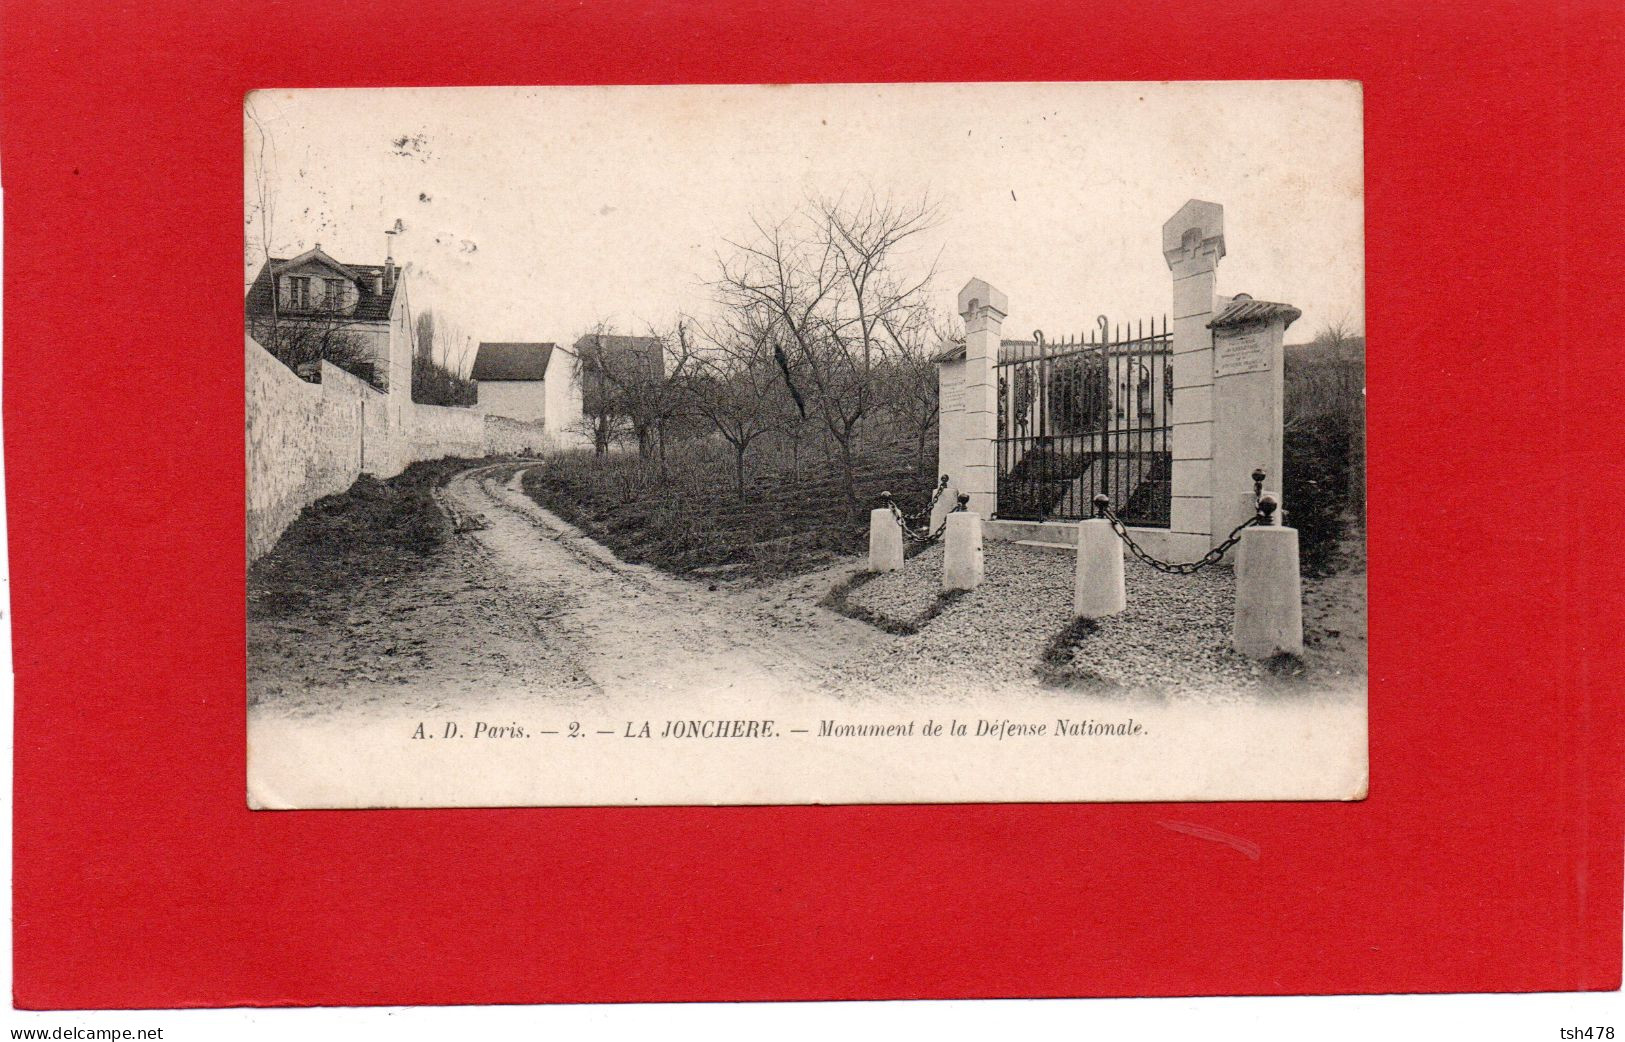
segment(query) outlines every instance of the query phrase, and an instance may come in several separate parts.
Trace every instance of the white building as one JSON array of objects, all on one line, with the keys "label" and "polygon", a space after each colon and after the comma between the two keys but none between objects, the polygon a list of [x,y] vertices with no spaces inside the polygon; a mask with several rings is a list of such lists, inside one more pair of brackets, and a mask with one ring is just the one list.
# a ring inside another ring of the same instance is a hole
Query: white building
[{"label": "white building", "polygon": [[477,386],[477,410],[489,415],[542,424],[549,433],[562,436],[581,418],[581,390],[576,375],[576,359],[573,353],[550,342],[482,342],[478,347],[471,375]]},{"label": "white building", "polygon": [[247,331],[266,348],[303,372],[322,358],[332,360],[381,389],[404,392],[390,397],[392,416],[398,423],[400,409],[410,401],[413,346],[412,318],[405,285],[405,273],[389,255],[383,265],[345,264],[331,258],[319,245],[292,259],[270,258],[258,274],[246,298]]}]

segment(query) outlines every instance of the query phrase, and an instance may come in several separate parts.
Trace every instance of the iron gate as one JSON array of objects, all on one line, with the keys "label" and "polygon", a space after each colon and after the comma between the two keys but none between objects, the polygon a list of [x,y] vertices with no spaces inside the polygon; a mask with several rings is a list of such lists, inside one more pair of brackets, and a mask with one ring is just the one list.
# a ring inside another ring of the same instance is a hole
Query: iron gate
[{"label": "iron gate", "polygon": [[1173,392],[1171,336],[1167,319],[1111,326],[1103,315],[1095,332],[1050,344],[1039,330],[1030,341],[1005,341],[995,367],[998,391],[997,516],[1012,519],[1077,519],[1090,516],[1093,496],[1103,493],[1110,498],[1113,511],[1128,525],[1168,527],[1172,470],[1169,416]]}]

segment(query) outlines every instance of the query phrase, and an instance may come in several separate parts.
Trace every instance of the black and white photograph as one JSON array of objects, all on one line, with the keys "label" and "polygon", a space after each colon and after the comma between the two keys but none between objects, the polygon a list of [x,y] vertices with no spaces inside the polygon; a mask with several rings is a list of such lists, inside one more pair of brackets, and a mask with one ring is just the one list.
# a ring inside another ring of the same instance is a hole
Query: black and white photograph
[{"label": "black and white photograph", "polygon": [[1359,83],[1299,82],[260,89],[244,99],[243,275],[246,373],[248,803],[256,808],[1362,799],[1367,793],[1363,149]]}]

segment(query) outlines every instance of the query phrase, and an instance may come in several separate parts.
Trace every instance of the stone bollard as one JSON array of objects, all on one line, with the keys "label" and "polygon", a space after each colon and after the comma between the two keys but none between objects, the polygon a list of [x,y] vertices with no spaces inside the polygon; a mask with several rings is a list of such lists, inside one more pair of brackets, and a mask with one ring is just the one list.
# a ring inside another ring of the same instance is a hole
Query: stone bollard
[{"label": "stone bollard", "polygon": [[[1297,529],[1267,523],[1248,528],[1241,535],[1232,644],[1237,652],[1255,658],[1268,658],[1280,653],[1303,654],[1302,602]],[[1267,519],[1276,510],[1276,498],[1266,495],[1259,502],[1260,511]]]},{"label": "stone bollard", "polygon": [[1079,522],[1074,598],[1074,615],[1082,618],[1097,619],[1121,612],[1126,606],[1124,548],[1110,522],[1102,516]]},{"label": "stone bollard", "polygon": [[902,530],[890,509],[884,507],[871,510],[869,549],[869,570],[873,572],[884,572],[901,570],[904,561],[903,538]]},{"label": "stone bollard", "polygon": [[966,511],[948,513],[946,520],[943,591],[969,591],[979,586],[984,576],[984,560],[982,534],[982,520],[979,514]]}]

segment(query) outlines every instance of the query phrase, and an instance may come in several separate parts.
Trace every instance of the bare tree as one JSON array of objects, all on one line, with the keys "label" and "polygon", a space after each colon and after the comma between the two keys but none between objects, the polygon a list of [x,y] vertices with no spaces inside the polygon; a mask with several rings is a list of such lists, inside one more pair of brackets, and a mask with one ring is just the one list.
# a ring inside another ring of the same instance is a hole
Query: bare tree
[{"label": "bare tree", "polygon": [[839,456],[848,510],[857,513],[856,463],[863,423],[874,405],[876,367],[882,358],[899,351],[898,333],[916,326],[932,272],[905,278],[898,270],[905,243],[934,225],[937,212],[928,200],[903,205],[871,193],[855,203],[826,199],[812,201],[797,217],[772,225],[754,220],[755,238],[731,245],[735,256],[721,260],[717,287],[723,303],[737,312],[766,311],[778,332],[776,357],[783,381],[802,412],[816,414]]},{"label": "bare tree", "polygon": [[474,351],[474,342],[472,336],[465,332],[458,322],[436,311],[433,315],[434,327],[433,335],[438,364],[455,377],[469,379]]},{"label": "bare tree", "polygon": [[687,392],[687,383],[699,360],[691,320],[680,315],[668,330],[661,331],[650,327],[649,336],[660,344],[662,363],[657,373],[643,372],[642,378],[629,387],[627,398],[628,412],[639,440],[640,452],[646,457],[650,454],[647,448],[651,441],[663,464],[666,457],[667,439],[672,422],[692,413],[692,398]]},{"label": "bare tree", "polygon": [[939,316],[916,312],[911,327],[892,329],[891,335],[897,347],[896,354],[884,365],[881,382],[881,395],[887,410],[914,438],[916,472],[924,475],[928,439],[939,423],[939,380],[936,356],[963,336],[954,323]]},{"label": "bare tree", "polygon": [[254,194],[250,224],[257,234],[260,260],[269,283],[268,310],[249,317],[249,332],[267,351],[307,379],[319,379],[319,363],[323,360],[378,386],[381,374],[377,371],[377,359],[371,339],[361,330],[352,315],[338,302],[292,312],[284,307],[271,257],[276,225],[276,152],[274,139],[267,131],[252,95],[244,104]]},{"label": "bare tree", "polygon": [[431,309],[426,309],[417,315],[414,324],[412,364],[412,400],[417,403],[444,406],[469,407],[477,403],[477,387],[467,375],[466,358],[470,348],[470,340],[454,322],[443,318]]},{"label": "bare tree", "polygon": [[[251,94],[244,102],[245,114],[253,130],[249,143],[255,198],[255,215],[262,263],[269,264],[275,224],[275,156],[274,143],[266,131]],[[277,302],[273,293],[272,306],[272,319],[274,323],[277,313]]]},{"label": "bare tree", "polygon": [[590,427],[600,455],[607,451],[608,439],[617,426],[624,426],[636,439],[640,454],[645,460],[658,454],[664,459],[666,423],[685,409],[683,386],[695,361],[695,352],[687,322],[680,318],[668,333],[651,329],[646,337],[626,337],[610,333],[603,322],[577,341],[578,375],[583,390],[583,415],[592,417]]},{"label": "bare tree", "polygon": [[786,417],[780,369],[775,357],[772,324],[760,313],[727,316],[720,327],[707,335],[710,350],[698,356],[684,387],[689,404],[726,440],[733,450],[736,497],[742,502],[746,497],[746,455],[752,444],[763,436],[779,428]]},{"label": "bare tree", "polygon": [[1347,316],[1319,328],[1305,362],[1291,366],[1294,391],[1287,396],[1286,426],[1290,430],[1315,417],[1330,412],[1341,412],[1351,419],[1363,422],[1363,385],[1364,377],[1363,338],[1355,332]]},{"label": "bare tree", "polygon": [[436,337],[439,348],[439,363],[448,372],[460,378],[469,380],[474,352],[473,338],[463,333],[454,325],[448,324],[447,330]]},{"label": "bare tree", "polygon": [[1331,407],[1342,414],[1346,423],[1349,437],[1348,486],[1356,492],[1350,498],[1356,519],[1362,526],[1365,521],[1365,484],[1364,337],[1356,333],[1348,314],[1338,319],[1325,325],[1317,332],[1314,343],[1329,361],[1331,370],[1331,387],[1325,392],[1331,401]]},{"label": "bare tree", "polygon": [[[382,375],[377,370],[377,357],[372,341],[349,313],[339,307],[315,309],[293,313],[280,312],[274,303],[271,314],[251,318],[249,332],[267,351],[307,379],[317,379],[320,361],[326,361],[379,387]],[[273,272],[271,291],[273,299],[277,296],[275,277]]]},{"label": "bare tree", "polygon": [[1350,316],[1346,313],[1336,320],[1325,324],[1318,330],[1313,342],[1322,348],[1329,358],[1338,362],[1361,361],[1363,338],[1356,334]]},{"label": "bare tree", "polygon": [[426,308],[417,315],[415,323],[414,356],[432,360],[435,356],[435,326],[436,316],[432,309]]},{"label": "bare tree", "polygon": [[605,456],[612,444],[620,438],[625,429],[625,417],[621,410],[615,383],[609,378],[608,371],[613,367],[607,322],[599,321],[587,332],[577,338],[575,348],[577,363],[574,378],[582,394],[582,416],[570,426],[570,431],[591,439],[597,456]]}]

